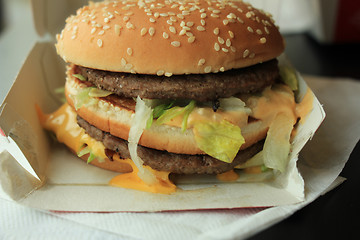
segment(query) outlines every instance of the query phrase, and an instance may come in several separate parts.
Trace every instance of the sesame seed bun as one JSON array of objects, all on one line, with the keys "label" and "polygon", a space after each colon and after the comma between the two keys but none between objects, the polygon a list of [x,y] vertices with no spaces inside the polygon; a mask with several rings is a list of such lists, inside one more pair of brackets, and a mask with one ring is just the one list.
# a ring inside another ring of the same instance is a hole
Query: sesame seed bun
[{"label": "sesame seed bun", "polygon": [[65,28],[57,38],[56,48],[59,55],[67,62],[86,67],[117,72],[125,72],[171,76],[173,74],[204,73],[223,71],[235,68],[242,68],[273,59],[280,55],[284,49],[284,42],[270,15],[254,8],[246,3],[230,0],[221,4],[216,1],[174,1],[170,3],[166,1],[156,0],[150,3],[133,1],[121,2],[109,2],[93,3],[78,10],[76,15],[68,18]]}]

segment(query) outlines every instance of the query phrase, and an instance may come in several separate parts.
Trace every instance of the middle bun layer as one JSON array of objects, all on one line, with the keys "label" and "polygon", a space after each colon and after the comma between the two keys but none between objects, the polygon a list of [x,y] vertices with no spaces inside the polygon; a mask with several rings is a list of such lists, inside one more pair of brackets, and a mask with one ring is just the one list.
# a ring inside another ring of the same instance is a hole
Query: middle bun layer
[{"label": "middle bun layer", "polygon": [[[128,107],[111,102],[105,98],[97,98],[92,104],[86,104],[77,109],[76,110],[77,114],[92,125],[103,131],[108,132],[114,136],[127,140],[132,120],[134,114],[134,110],[128,108]],[[174,153],[185,154],[206,154],[201,150],[199,149],[196,143],[192,129],[187,129],[184,133],[180,127],[165,125],[159,125],[153,124],[150,129],[145,129],[140,139],[139,144],[146,147],[159,150],[163,150]],[[243,137],[245,138],[245,142],[241,147],[242,150],[265,138],[269,126],[264,125],[261,121],[254,121],[241,128]],[[68,103],[75,109],[74,95],[75,96],[83,89],[87,87],[87,85],[78,80],[70,74],[68,75],[65,87],[65,95]]]}]

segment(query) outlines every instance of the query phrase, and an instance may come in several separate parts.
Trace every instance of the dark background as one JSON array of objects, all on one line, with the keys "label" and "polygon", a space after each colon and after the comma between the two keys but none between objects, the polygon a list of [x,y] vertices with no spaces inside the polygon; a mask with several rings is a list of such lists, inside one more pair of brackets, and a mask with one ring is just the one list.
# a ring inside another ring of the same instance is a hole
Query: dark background
[{"label": "dark background", "polygon": [[[328,239],[360,239],[358,235],[360,222],[359,218],[360,214],[360,142],[358,142],[351,155],[345,167],[340,175],[348,179],[345,182],[333,190],[320,197],[310,204],[283,221],[265,230],[250,238],[251,240],[270,239]],[[303,74],[307,74],[332,77],[344,77],[355,78],[360,81],[360,43],[334,44],[321,44],[306,34],[286,35],[286,54],[294,66]]]}]

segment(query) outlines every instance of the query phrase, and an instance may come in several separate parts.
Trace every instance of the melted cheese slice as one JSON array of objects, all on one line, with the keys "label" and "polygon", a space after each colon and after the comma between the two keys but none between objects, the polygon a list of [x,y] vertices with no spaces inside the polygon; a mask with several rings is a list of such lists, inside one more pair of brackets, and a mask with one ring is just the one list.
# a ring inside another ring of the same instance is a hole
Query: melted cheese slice
[{"label": "melted cheese slice", "polygon": [[143,166],[155,176],[156,176],[157,181],[151,185],[147,184],[139,177],[138,173],[138,169],[133,161],[129,159],[124,160],[119,158],[119,157],[116,153],[113,158],[116,161],[125,161],[132,166],[133,170],[132,172],[119,175],[114,178],[108,183],[113,186],[125,188],[134,189],[147,192],[157,193],[168,194],[172,193],[176,191],[176,186],[169,179],[169,172],[158,171],[154,170],[148,166]]},{"label": "melted cheese slice", "polygon": [[[58,110],[51,114],[44,114],[38,107],[37,110],[42,127],[55,133],[57,139],[75,152],[79,152],[86,145],[96,157],[95,161],[101,161],[108,158],[105,154],[105,146],[100,142],[87,135],[84,129],[79,126],[76,121],[76,114],[69,104],[63,104]],[[138,169],[131,159],[120,159],[118,155],[114,154],[113,159],[116,161],[121,161],[131,165],[133,172],[122,174],[115,177],[109,182],[110,185],[120,187],[155,193],[169,194],[176,191],[176,187],[168,178],[170,172],[162,172],[154,170],[147,166],[145,166],[158,180],[153,184],[149,185],[142,181],[138,176]]]}]

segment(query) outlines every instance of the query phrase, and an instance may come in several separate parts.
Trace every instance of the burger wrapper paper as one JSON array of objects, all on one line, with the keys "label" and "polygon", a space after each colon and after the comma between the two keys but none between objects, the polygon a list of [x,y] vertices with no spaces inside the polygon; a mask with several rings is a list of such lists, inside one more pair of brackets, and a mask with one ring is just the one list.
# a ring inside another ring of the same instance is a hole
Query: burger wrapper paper
[{"label": "burger wrapper paper", "polygon": [[[300,151],[308,140],[312,137],[326,115],[318,99],[314,97],[313,108],[303,123],[298,126],[297,133],[293,140],[289,163],[286,172],[278,176],[273,180],[268,180],[267,172],[259,175],[249,174],[242,175],[237,182],[220,182],[213,176],[195,176],[180,177],[175,180],[179,190],[172,194],[156,194],[109,186],[108,182],[118,174],[89,165],[78,159],[63,144],[53,143],[46,133],[41,127],[36,113],[35,106],[39,106],[45,113],[53,111],[61,104],[55,90],[64,85],[64,64],[57,56],[53,46],[48,43],[37,43],[28,57],[1,108],[0,125],[7,137],[14,139],[28,161],[28,164],[20,164],[19,159],[14,159],[14,155],[9,147],[1,153],[0,178],[4,196],[27,206],[41,209],[61,211],[97,211],[101,212],[126,211],[146,212],[178,210],[242,208],[276,206],[294,204],[304,201],[306,197],[305,184],[297,166],[297,162]],[[300,91],[297,98],[302,98],[308,87],[300,76]],[[312,163],[316,164],[317,159],[310,159]],[[36,174],[31,174],[33,168]]]}]

